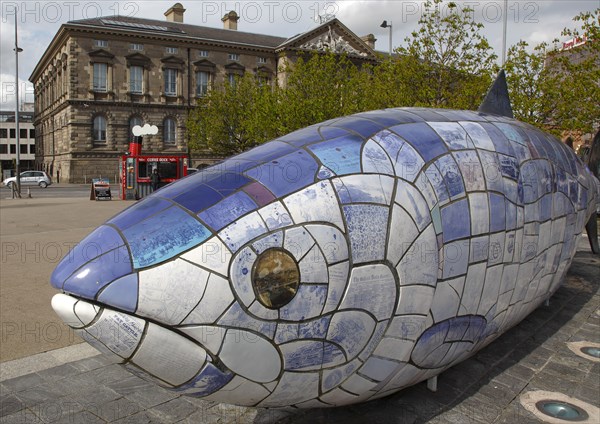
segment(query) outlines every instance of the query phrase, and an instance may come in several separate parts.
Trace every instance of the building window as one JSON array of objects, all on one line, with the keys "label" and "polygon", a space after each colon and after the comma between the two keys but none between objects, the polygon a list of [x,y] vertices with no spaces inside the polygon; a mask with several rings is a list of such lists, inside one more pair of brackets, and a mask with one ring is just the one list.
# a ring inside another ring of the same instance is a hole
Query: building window
[{"label": "building window", "polygon": [[2,128],[1,130],[0,128],[0,138],[6,138],[4,139],[8,138],[8,130],[6,128]]},{"label": "building window", "polygon": [[19,152],[20,150],[20,154],[27,154],[28,150],[28,145],[26,144],[20,144],[19,147],[20,147]]},{"label": "building window", "polygon": [[168,118],[164,120],[163,139],[165,145],[174,145],[176,142],[176,121],[172,118]]},{"label": "building window", "polygon": [[198,56],[201,57],[205,58],[209,56],[209,52],[205,50],[201,50],[201,52],[200,50]]},{"label": "building window", "polygon": [[228,55],[228,59],[232,61],[239,61],[240,59],[240,58],[239,54],[235,53],[229,53]]},{"label": "building window", "polygon": [[143,91],[143,67],[139,66],[130,66],[130,93],[136,93],[141,94]]},{"label": "building window", "polygon": [[261,64],[266,64],[267,62],[267,58],[265,57],[258,57],[258,63]]},{"label": "building window", "polygon": [[94,40],[94,45],[97,47],[101,47],[103,48],[108,47],[108,41],[106,40]]},{"label": "building window", "polygon": [[143,51],[144,47],[143,44],[131,43],[130,45],[130,49],[136,51]]},{"label": "building window", "polygon": [[93,121],[93,140],[95,144],[102,144],[106,143],[106,119],[102,116],[96,116]]},{"label": "building window", "polygon": [[133,116],[135,117],[131,117],[129,121],[129,139],[130,141],[133,140],[133,132],[132,134],[133,127],[137,125],[142,126],[143,124],[142,118],[138,116]]},{"label": "building window", "polygon": [[13,128],[11,128],[10,131],[10,138],[12,139],[16,138],[16,130]]},{"label": "building window", "polygon": [[228,81],[231,86],[234,87],[236,86],[236,82],[239,77],[238,75],[233,73],[229,73],[228,76]]},{"label": "building window", "polygon": [[16,146],[15,144],[11,144],[10,147],[10,154],[16,154]]},{"label": "building window", "polygon": [[177,69],[167,68],[164,70],[165,80],[165,94],[171,96],[177,96]]},{"label": "building window", "polygon": [[5,144],[0,144],[0,154],[8,154],[8,146]]},{"label": "building window", "polygon": [[207,95],[210,81],[210,74],[205,71],[200,71],[196,73],[196,96],[203,96]]},{"label": "building window", "polygon": [[29,138],[31,139],[35,139],[35,129],[30,129],[29,132]]},{"label": "building window", "polygon": [[23,139],[27,138],[28,131],[26,130],[28,129],[21,129],[19,130],[20,138]]},{"label": "building window", "polygon": [[166,47],[166,53],[171,54],[177,54],[178,52],[178,48],[176,47]]},{"label": "building window", "polygon": [[35,144],[30,144],[29,147],[29,153],[31,154],[35,154]]},{"label": "building window", "polygon": [[103,63],[93,63],[93,91],[106,92],[107,90],[107,64]]}]

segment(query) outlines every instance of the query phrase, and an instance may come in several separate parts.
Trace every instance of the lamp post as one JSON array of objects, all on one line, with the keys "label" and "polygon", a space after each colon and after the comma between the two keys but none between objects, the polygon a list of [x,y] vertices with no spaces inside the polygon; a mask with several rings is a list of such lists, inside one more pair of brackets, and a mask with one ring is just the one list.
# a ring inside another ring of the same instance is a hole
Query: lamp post
[{"label": "lamp post", "polygon": [[16,66],[15,75],[15,95],[16,93],[15,109],[16,153],[16,161],[15,165],[16,171],[16,180],[17,194],[21,198],[20,164],[20,140],[19,117],[19,77],[18,54],[24,50],[18,47],[17,28],[17,13],[15,13],[15,49],[14,47],[15,55]]},{"label": "lamp post", "polygon": [[391,59],[392,53],[392,21],[388,24],[387,20],[384,20],[380,26],[380,27],[385,28],[389,28],[389,53]]}]

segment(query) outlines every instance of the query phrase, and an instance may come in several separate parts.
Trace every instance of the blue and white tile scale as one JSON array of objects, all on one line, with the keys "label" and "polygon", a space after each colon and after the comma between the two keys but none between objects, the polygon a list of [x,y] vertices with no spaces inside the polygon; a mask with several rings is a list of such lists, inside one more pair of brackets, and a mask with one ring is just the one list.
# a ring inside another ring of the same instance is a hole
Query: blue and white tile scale
[{"label": "blue and white tile scale", "polygon": [[[600,184],[572,151],[558,140],[529,125],[508,118],[476,112],[417,109],[372,111],[311,126],[266,144],[165,187],[116,216],[84,239],[57,267],[50,283],[62,292],[53,298],[53,308],[87,341],[136,373],[180,392],[220,402],[261,407],[307,407],[344,405],[381,397],[438,374],[481,349],[531,312],[557,289],[575,253],[576,238],[597,207]],[[299,277],[293,296],[278,307],[265,306],[254,281],[256,264],[263,253],[272,250],[285,253],[296,266]]]}]

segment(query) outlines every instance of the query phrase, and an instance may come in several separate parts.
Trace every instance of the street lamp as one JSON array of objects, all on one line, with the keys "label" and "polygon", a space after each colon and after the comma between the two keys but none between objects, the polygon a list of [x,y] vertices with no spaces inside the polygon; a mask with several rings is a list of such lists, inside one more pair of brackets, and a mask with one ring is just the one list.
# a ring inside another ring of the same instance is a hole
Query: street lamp
[{"label": "street lamp", "polygon": [[385,28],[389,28],[389,53],[391,59],[392,53],[392,21],[388,24],[387,20],[384,20],[380,26],[380,27]]},{"label": "street lamp", "polygon": [[15,49],[14,47],[15,55],[16,66],[15,75],[15,92],[16,96],[15,107],[15,114],[16,148],[16,161],[15,165],[16,171],[16,181],[17,193],[18,197],[21,197],[20,163],[20,140],[19,117],[19,77],[18,54],[24,50],[18,47],[17,28],[17,13],[15,13]]}]

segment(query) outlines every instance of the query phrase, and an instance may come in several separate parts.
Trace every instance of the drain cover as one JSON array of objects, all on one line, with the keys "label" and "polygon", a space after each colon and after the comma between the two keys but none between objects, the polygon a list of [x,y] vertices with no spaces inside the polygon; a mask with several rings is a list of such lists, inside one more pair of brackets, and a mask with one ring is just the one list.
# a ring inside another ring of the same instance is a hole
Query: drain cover
[{"label": "drain cover", "polygon": [[566,421],[573,422],[583,421],[588,418],[588,414],[582,409],[572,404],[555,400],[541,400],[536,403],[536,408],[541,412],[548,416]]}]

